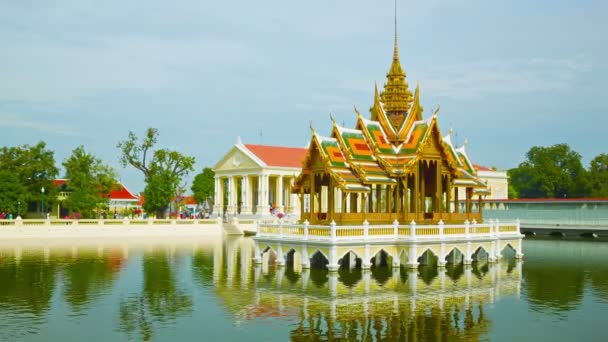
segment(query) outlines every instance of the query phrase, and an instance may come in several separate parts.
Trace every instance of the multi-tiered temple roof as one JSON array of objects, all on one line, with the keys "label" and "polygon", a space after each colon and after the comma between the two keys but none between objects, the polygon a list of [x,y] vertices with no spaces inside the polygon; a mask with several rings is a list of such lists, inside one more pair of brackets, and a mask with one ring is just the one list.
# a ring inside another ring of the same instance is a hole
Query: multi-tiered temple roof
[{"label": "multi-tiered temple roof", "polygon": [[328,171],[343,191],[369,191],[369,183],[396,184],[395,177],[402,175],[416,164],[426,147],[436,148],[454,174],[454,185],[471,186],[477,189],[477,193],[485,191],[486,185],[478,177],[466,150],[466,143],[457,148],[452,142],[451,131],[446,135],[442,136],[439,128],[436,110],[431,117],[424,119],[422,115],[423,109],[419,101],[420,89],[417,85],[413,97],[405,79],[406,75],[400,64],[397,42],[395,42],[393,61],[387,76],[383,92],[379,94],[376,85],[373,105],[370,109],[371,116],[368,120],[355,108],[357,123],[354,129],[340,126],[333,119],[333,128],[330,137],[321,136],[313,130],[311,146],[304,162],[303,176],[307,174],[312,154],[318,151]]},{"label": "multi-tiered temple roof", "polygon": [[[293,189],[303,195],[308,193],[313,199],[310,216],[326,211],[330,218],[334,212],[352,213],[351,207],[356,207],[355,212],[365,213],[401,213],[404,220],[412,214],[416,217],[466,217],[455,215],[447,216],[454,206],[449,199],[458,198],[458,188],[465,188],[468,202],[474,193],[481,196],[487,192],[486,184],[480,180],[466,151],[466,143],[459,147],[455,146],[450,133],[442,136],[437,119],[438,109],[428,118],[423,118],[423,108],[420,103],[420,88],[417,84],[413,95],[406,80],[406,75],[400,63],[396,32],[392,63],[382,92],[375,87],[369,118],[365,118],[355,107],[357,122],[354,129],[340,126],[332,117],[333,127],[330,136],[322,136],[313,129],[311,142],[301,172]],[[334,192],[322,194],[324,188],[340,188],[343,201],[342,208],[336,208]],[[345,196],[354,202],[346,212]],[[319,196],[326,196],[322,201]]]}]

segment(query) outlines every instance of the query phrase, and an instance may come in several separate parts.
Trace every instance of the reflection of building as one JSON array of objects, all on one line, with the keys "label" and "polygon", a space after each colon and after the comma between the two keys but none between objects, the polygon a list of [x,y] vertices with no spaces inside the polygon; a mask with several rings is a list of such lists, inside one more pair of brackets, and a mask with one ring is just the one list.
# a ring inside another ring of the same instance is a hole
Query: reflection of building
[{"label": "reflection of building", "polygon": [[301,169],[301,162],[306,151],[304,148],[243,144],[239,138],[237,142],[232,148],[214,167],[215,177],[215,202],[214,213],[221,213],[245,215],[268,216],[274,206],[275,211],[293,215],[299,206],[297,196],[291,194],[294,180]]},{"label": "reflection of building", "polygon": [[440,331],[443,337],[453,336],[447,340],[486,334],[492,322],[484,314],[485,306],[504,297],[519,296],[522,276],[522,262],[513,259],[491,264],[481,262],[470,266],[439,268],[424,268],[408,270],[383,266],[361,271],[356,270],[332,272],[315,269],[300,269],[260,265],[251,266],[249,257],[252,251],[251,240],[240,238],[228,239],[219,254],[214,252],[214,270],[215,290],[223,304],[234,316],[237,322],[247,319],[261,319],[277,317],[297,319],[295,329],[291,331],[292,337],[321,337],[339,339],[356,336],[355,340],[365,340],[365,336],[378,336],[382,333],[382,339],[404,339],[403,335],[419,335],[412,340],[429,340],[433,333]]}]

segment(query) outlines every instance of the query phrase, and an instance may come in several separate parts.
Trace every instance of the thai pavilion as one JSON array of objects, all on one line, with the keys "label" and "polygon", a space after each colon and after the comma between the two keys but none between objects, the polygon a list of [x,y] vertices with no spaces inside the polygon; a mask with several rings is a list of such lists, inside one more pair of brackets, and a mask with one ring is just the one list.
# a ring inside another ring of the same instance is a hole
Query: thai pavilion
[{"label": "thai pavilion", "polygon": [[[302,165],[302,171],[295,181],[293,191],[300,195],[301,219],[313,224],[326,224],[334,221],[339,224],[360,223],[366,220],[371,223],[409,222],[413,220],[420,224],[449,223],[462,223],[467,220],[482,222],[481,209],[472,213],[474,195],[479,202],[478,208],[482,208],[481,201],[488,192],[487,186],[479,177],[466,151],[466,143],[459,147],[454,146],[450,133],[442,136],[437,119],[438,109],[428,118],[423,118],[423,108],[420,104],[420,90],[418,85],[413,94],[409,88],[404,71],[399,60],[397,37],[396,33],[393,58],[383,91],[379,92],[376,84],[370,118],[366,118],[355,108],[357,121],[355,129],[342,127],[331,117],[333,125],[330,137],[320,136],[311,126],[312,138]],[[453,198],[466,198],[464,207],[453,203]]]}]

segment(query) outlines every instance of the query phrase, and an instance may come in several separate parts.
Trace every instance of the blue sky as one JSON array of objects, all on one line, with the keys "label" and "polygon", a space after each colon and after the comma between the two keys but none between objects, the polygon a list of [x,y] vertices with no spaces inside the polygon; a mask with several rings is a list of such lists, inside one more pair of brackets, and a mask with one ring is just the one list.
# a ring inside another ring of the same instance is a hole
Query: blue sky
[{"label": "blue sky", "polygon": [[[159,147],[171,148],[197,158],[196,172],[217,162],[240,135],[243,142],[304,147],[310,137],[309,120],[320,134],[328,134],[331,127],[329,112],[349,127],[355,124],[354,104],[365,114],[372,103],[374,81],[382,86],[393,55],[393,0],[225,1],[184,0],[176,1],[0,0],[0,147],[47,141],[59,165],[79,144],[117,169],[124,183],[134,191],[144,190],[143,178],[136,170],[119,168],[116,144],[132,130],[141,136],[147,127],[160,128]],[[458,143],[468,137],[470,154],[475,163],[507,169],[517,165],[531,146],[566,142],[582,155],[585,165],[598,154],[607,152],[608,105],[605,82],[608,78],[608,2],[604,1],[456,0],[398,1],[398,7],[400,58],[412,89],[419,81],[425,118],[440,104],[439,123],[444,134],[453,126]]]}]

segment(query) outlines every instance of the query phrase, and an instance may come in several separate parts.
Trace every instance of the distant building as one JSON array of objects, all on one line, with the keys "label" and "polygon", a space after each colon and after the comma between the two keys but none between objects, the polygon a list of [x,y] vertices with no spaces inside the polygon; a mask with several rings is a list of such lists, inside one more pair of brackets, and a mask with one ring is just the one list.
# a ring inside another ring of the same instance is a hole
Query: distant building
[{"label": "distant building", "polygon": [[500,171],[490,168],[483,166],[474,164],[474,166],[477,171],[477,175],[480,179],[486,183],[490,193],[485,198],[486,200],[503,199],[508,199],[508,177],[506,171]]},{"label": "distant building", "polygon": [[[128,208],[137,207],[138,197],[128,190],[128,188],[122,183],[118,182],[116,188],[112,190],[108,196],[108,207],[111,212],[116,210],[121,211]],[[63,217],[69,214],[68,210],[63,206],[63,202],[68,198],[71,191],[67,186],[67,179],[56,179],[52,182],[58,189],[58,202],[56,210],[53,214],[57,214],[58,217]]]},{"label": "distant building", "polygon": [[274,213],[295,214],[299,213],[299,204],[298,197],[291,193],[295,179],[302,169],[302,162],[305,157],[307,149],[303,148],[247,144],[243,144],[239,138],[237,142],[214,167],[215,177],[215,190],[214,213],[219,214],[254,216],[261,217],[270,215]]}]

